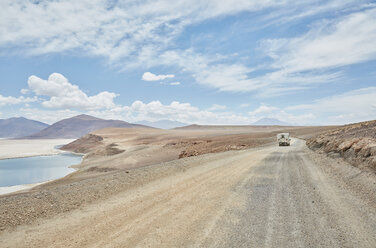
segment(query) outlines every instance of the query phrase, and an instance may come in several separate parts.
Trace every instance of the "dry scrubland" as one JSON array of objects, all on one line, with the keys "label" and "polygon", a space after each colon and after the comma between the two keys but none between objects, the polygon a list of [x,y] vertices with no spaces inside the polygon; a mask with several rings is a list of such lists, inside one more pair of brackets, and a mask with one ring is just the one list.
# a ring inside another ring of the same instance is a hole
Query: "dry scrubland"
[{"label": "dry scrubland", "polygon": [[316,137],[309,139],[307,142],[308,147],[314,150],[326,153],[332,157],[341,157],[355,166],[363,170],[376,172],[376,120],[372,121],[368,121],[344,126],[337,129],[326,132]]}]

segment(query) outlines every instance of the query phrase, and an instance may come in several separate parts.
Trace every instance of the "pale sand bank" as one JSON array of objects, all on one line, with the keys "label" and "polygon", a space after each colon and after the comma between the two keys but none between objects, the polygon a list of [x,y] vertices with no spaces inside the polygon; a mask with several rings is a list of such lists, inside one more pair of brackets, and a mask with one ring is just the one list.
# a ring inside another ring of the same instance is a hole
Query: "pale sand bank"
[{"label": "pale sand bank", "polygon": [[0,159],[4,159],[24,157],[28,157],[46,155],[52,155],[61,153],[62,152],[54,147],[54,146],[67,144],[73,141],[73,139],[51,139],[29,140],[20,140],[0,139]]},{"label": "pale sand bank", "polygon": [[8,194],[11,193],[23,190],[27,190],[37,186],[48,182],[47,180],[46,182],[34,183],[33,184],[17,185],[5,187],[0,187],[0,195]]}]

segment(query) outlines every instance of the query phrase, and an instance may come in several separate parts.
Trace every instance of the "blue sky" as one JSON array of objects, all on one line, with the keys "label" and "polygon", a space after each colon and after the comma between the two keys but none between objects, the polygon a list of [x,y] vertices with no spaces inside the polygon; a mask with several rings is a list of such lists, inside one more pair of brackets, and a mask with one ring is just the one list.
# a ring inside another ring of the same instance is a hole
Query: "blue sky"
[{"label": "blue sky", "polygon": [[2,0],[0,4],[0,118],[20,116],[51,123],[61,119],[84,113],[104,118],[121,119],[129,122],[152,121],[167,119],[187,123],[210,124],[249,124],[263,117],[270,117],[294,124],[304,125],[321,124],[341,124],[376,119],[376,1],[331,0],[327,1],[257,1],[253,0],[189,1],[169,1],[165,0],[143,1],[14,1]]}]

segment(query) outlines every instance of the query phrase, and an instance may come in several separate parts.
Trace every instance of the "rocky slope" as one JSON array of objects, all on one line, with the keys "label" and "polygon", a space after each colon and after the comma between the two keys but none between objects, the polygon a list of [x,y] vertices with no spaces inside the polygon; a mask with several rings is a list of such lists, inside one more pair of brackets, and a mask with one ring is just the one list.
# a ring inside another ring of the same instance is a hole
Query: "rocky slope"
[{"label": "rocky slope", "polygon": [[347,125],[331,131],[330,131],[308,140],[307,145],[313,150],[324,152],[333,157],[341,157],[353,165],[363,170],[376,172],[376,120]]}]

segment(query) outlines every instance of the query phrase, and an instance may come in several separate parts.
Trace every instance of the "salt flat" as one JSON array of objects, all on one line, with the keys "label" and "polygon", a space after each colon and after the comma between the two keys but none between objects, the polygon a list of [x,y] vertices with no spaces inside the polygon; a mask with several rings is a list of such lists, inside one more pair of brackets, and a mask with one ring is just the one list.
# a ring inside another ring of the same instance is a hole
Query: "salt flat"
[{"label": "salt flat", "polygon": [[25,157],[45,155],[51,155],[60,153],[61,152],[54,146],[66,144],[74,140],[71,139],[34,139],[36,140],[19,139],[15,140],[11,139],[0,139],[0,159],[17,158],[21,157]]}]

